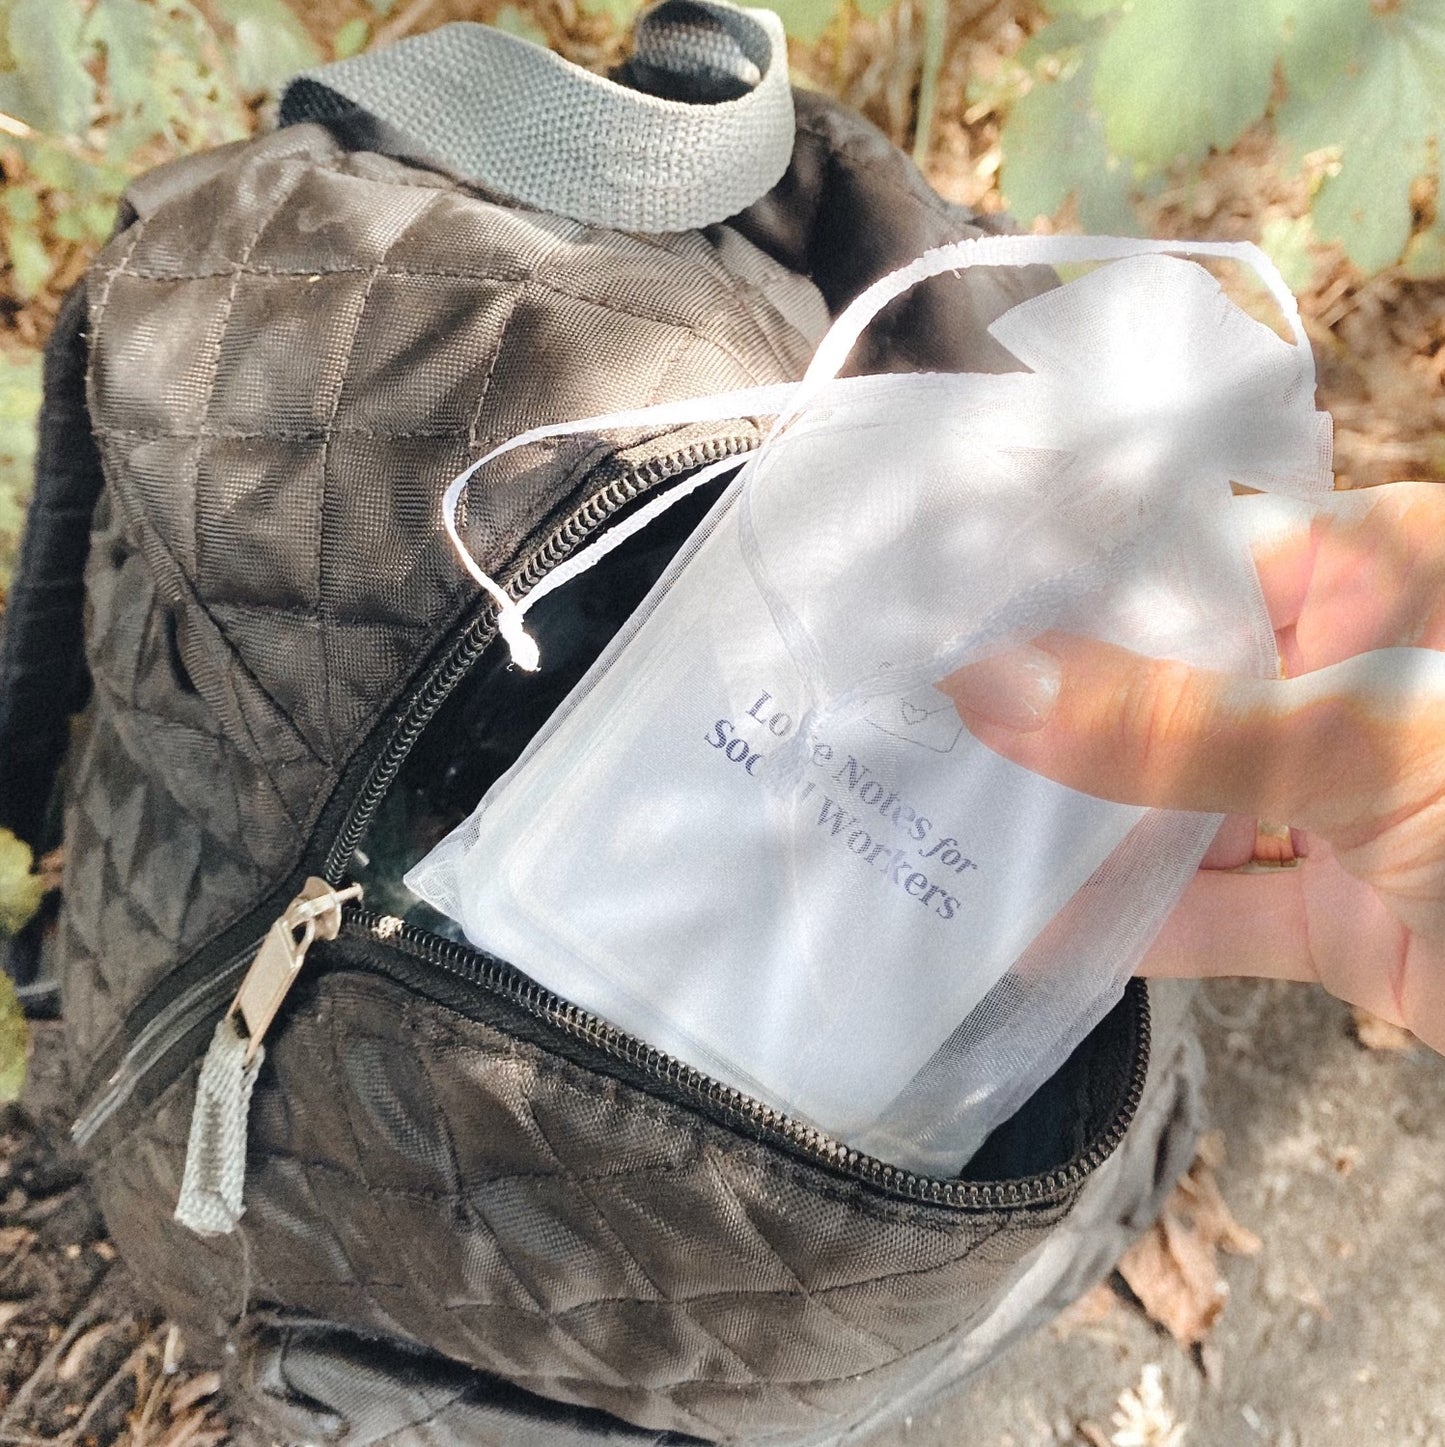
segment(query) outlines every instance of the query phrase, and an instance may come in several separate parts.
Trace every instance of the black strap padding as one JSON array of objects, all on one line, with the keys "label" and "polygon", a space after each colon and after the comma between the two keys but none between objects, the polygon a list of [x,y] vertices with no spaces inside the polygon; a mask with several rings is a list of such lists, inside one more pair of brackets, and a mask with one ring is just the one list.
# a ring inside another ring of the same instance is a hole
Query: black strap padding
[{"label": "black strap padding", "polygon": [[18,566],[9,588],[0,629],[0,825],[32,845],[41,845],[48,805],[68,744],[70,716],[87,702],[90,684],[83,648],[83,585],[92,514],[102,486],[101,462],[86,412],[85,282],[66,296],[45,353],[43,393],[34,484]]}]

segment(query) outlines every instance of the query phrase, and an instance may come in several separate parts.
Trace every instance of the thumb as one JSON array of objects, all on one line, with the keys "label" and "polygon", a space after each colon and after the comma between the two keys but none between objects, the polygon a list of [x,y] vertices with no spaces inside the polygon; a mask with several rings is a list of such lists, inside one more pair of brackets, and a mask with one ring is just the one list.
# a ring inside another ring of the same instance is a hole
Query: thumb
[{"label": "thumb", "polygon": [[1255,814],[1326,832],[1342,823],[1340,805],[1382,804],[1400,778],[1399,746],[1430,716],[1440,726],[1444,653],[1400,648],[1363,655],[1302,678],[1280,681],[1226,675],[1140,655],[1119,647],[1065,634],[1046,633],[1029,646],[963,668],[939,683],[974,735],[1005,758],[1085,793],[1130,804],[1214,812]]}]

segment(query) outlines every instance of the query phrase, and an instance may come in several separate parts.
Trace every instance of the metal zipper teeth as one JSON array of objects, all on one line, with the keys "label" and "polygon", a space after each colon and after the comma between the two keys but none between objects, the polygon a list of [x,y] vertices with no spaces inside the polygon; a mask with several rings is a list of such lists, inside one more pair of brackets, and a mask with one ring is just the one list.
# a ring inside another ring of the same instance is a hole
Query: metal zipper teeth
[{"label": "metal zipper teeth", "polygon": [[342,935],[365,934],[372,941],[403,949],[420,963],[444,970],[469,985],[489,991],[543,1022],[697,1101],[715,1113],[743,1122],[774,1143],[784,1145],[801,1156],[897,1196],[927,1203],[974,1210],[1036,1205],[1053,1201],[1075,1188],[1114,1152],[1137,1112],[1147,1072],[1151,1027],[1147,995],[1139,991],[1135,1008],[1138,1042],[1125,1101],[1104,1135],[1067,1166],[1013,1182],[968,1182],[923,1176],[908,1172],[854,1149],[701,1072],[556,995],[498,960],[390,917],[351,907],[343,912]]},{"label": "metal zipper teeth", "polygon": [[[329,884],[340,884],[346,876],[353,856],[375,812],[421,733],[496,634],[496,609],[489,608],[476,618],[436,667],[412,701],[361,790],[326,857],[323,876]],[[671,478],[731,456],[739,456],[751,451],[755,443],[740,436],[707,439],[632,469],[593,495],[555,530],[507,585],[508,594],[519,600],[625,504]]]},{"label": "metal zipper teeth", "polygon": [[[477,617],[436,666],[407,707],[384,750],[362,786],[326,856],[322,877],[335,886],[344,882],[353,855],[374,814],[416,740],[495,635],[496,611],[490,608]],[[630,469],[592,495],[554,530],[519,570],[509,587],[513,597],[522,597],[625,504],[674,477],[730,456],[741,456],[753,450],[755,438],[728,436],[705,439]],[[71,1129],[78,1142],[88,1141],[128,1098],[137,1084],[187,1030],[206,1001],[224,1001],[259,944],[260,937],[227,963],[223,971],[149,1012],[143,1004],[127,1023],[144,1022],[102,1086],[91,1092],[89,1105]],[[187,1018],[178,1031],[171,1022],[179,1013]],[[275,918],[272,912],[262,921],[262,931]]]}]

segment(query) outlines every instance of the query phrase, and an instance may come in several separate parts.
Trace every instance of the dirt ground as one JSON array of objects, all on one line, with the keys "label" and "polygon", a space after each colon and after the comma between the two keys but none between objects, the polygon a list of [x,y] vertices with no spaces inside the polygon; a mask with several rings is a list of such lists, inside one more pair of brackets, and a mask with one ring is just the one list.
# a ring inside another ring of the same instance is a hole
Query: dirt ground
[{"label": "dirt ground", "polygon": [[[1113,1290],[1099,1293],[1064,1327],[1044,1331],[1025,1343],[957,1398],[878,1442],[877,1447],[1107,1447],[1445,1447],[1445,1061],[1420,1048],[1399,1052],[1365,1049],[1354,1036],[1349,1010],[1310,987],[1230,981],[1207,985],[1196,1010],[1210,1063],[1209,1105],[1229,1153],[1216,1175],[1234,1214],[1263,1244],[1253,1257],[1220,1257],[1228,1300],[1202,1351],[1188,1352]],[[1155,1404],[1120,1411],[1120,1398],[1138,1389],[1152,1363],[1161,1389]]]}]

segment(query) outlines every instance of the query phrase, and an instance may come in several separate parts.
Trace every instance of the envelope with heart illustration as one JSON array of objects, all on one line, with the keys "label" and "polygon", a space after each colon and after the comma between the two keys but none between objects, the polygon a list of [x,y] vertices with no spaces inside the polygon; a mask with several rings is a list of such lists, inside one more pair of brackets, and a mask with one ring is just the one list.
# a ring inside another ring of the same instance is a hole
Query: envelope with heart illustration
[{"label": "envelope with heart illustration", "polygon": [[413,889],[458,920],[471,938],[554,990],[720,1080],[885,1159],[940,1175],[955,1169],[1111,1004],[1197,864],[1218,823],[1213,817],[1142,810],[1086,796],[1011,765],[974,739],[936,683],[955,667],[1056,627],[1200,665],[1258,672],[1273,668],[1273,640],[1247,550],[1231,521],[1230,481],[1317,490],[1328,482],[1327,453],[1299,350],[1231,304],[1202,267],[1157,254],[1118,261],[1012,310],[991,329],[1028,370],[1002,375],[893,375],[814,381],[593,670],[471,817],[408,877]]},{"label": "envelope with heart illustration", "polygon": [[966,733],[951,698],[933,689],[916,691],[908,696],[883,700],[869,713],[869,722],[882,731],[901,741],[939,753],[952,753]]}]

